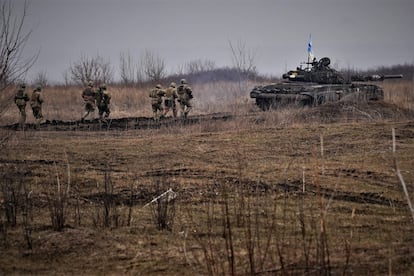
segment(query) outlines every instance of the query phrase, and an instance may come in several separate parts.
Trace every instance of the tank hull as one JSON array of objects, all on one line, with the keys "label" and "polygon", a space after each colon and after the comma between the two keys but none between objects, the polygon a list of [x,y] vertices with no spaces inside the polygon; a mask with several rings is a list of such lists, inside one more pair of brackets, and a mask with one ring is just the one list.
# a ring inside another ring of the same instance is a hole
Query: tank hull
[{"label": "tank hull", "polygon": [[350,101],[354,101],[359,102],[364,101],[381,100],[385,97],[382,88],[376,85],[367,83],[332,84],[323,84],[304,82],[291,82],[287,81],[261,86],[256,86],[250,93],[250,97],[256,100],[256,104],[263,110],[273,109],[288,105],[311,106],[319,105],[327,102]]}]

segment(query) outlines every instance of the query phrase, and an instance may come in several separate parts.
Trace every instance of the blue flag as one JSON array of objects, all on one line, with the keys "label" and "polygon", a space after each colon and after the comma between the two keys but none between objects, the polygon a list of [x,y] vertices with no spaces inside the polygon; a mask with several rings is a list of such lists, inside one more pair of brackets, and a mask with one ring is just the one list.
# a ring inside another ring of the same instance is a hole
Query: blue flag
[{"label": "blue flag", "polygon": [[312,39],[311,34],[309,35],[308,46],[307,50],[308,54],[308,62],[312,62],[314,58],[312,46]]}]

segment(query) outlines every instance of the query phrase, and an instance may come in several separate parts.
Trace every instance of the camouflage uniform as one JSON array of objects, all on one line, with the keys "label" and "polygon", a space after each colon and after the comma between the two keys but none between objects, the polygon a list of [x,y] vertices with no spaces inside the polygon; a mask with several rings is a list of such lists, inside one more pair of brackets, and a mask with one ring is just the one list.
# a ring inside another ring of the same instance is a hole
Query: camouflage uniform
[{"label": "camouflage uniform", "polygon": [[165,94],[165,93],[164,89],[163,91],[161,85],[158,84],[157,86],[150,91],[149,96],[151,99],[151,103],[154,116],[154,120],[158,120],[163,111],[162,104],[162,98]]},{"label": "camouflage uniform", "polygon": [[99,119],[102,120],[102,117],[105,112],[105,118],[108,118],[110,114],[110,110],[109,108],[111,97],[111,96],[107,90],[106,86],[105,84],[101,84],[96,93],[95,100],[96,98],[96,104],[98,108],[99,112]]},{"label": "camouflage uniform", "polygon": [[180,102],[181,116],[187,117],[188,114],[192,108],[191,101],[193,97],[191,88],[188,85],[185,79],[180,80],[180,87],[179,85],[177,89],[178,99],[179,104]]},{"label": "camouflage uniform", "polygon": [[21,84],[20,87],[17,92],[14,99],[15,103],[19,109],[20,116],[19,121],[19,127],[22,129],[24,129],[26,118],[26,105],[29,100],[29,98],[26,92],[25,93],[25,88],[26,88],[25,84]]},{"label": "camouflage uniform", "polygon": [[39,85],[33,92],[31,96],[30,102],[34,117],[35,117],[36,121],[36,127],[37,129],[40,127],[40,123],[43,118],[42,113],[42,108],[43,98],[40,92],[41,92],[42,89]]},{"label": "camouflage uniform", "polygon": [[84,101],[85,113],[82,117],[82,122],[91,112],[92,114],[95,110],[95,93],[93,90],[93,83],[91,82],[89,82],[87,88],[84,89],[82,93],[82,97]]},{"label": "camouflage uniform", "polygon": [[165,108],[164,115],[165,117],[171,108],[172,109],[174,119],[177,115],[176,101],[175,103],[175,101],[178,96],[177,93],[176,85],[173,81],[170,85],[170,87],[166,89],[165,94],[164,104]]}]

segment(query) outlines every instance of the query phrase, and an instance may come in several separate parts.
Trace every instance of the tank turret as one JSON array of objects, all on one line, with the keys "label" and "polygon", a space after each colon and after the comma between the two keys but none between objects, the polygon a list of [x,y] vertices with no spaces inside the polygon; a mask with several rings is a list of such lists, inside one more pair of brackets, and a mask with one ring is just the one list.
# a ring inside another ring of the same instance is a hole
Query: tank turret
[{"label": "tank turret", "polygon": [[382,100],[384,96],[382,88],[369,82],[395,78],[402,78],[402,75],[387,75],[353,76],[348,80],[338,71],[330,67],[330,58],[325,57],[317,61],[316,58],[311,62],[304,63],[295,70],[291,70],[282,75],[283,81],[276,83],[254,87],[250,93],[250,97],[256,99],[256,103],[261,109],[266,110],[270,108],[276,108],[287,104],[310,105],[317,105],[326,102],[334,102],[344,100],[366,101],[375,100]]},{"label": "tank turret", "polygon": [[340,84],[345,83],[345,79],[343,77],[341,73],[330,67],[330,60],[327,56],[317,61],[315,58],[313,62],[304,63],[308,66],[305,68],[299,67],[298,66],[296,70],[292,70],[284,74],[283,74],[282,78],[292,81],[303,82],[309,82],[321,84]]}]

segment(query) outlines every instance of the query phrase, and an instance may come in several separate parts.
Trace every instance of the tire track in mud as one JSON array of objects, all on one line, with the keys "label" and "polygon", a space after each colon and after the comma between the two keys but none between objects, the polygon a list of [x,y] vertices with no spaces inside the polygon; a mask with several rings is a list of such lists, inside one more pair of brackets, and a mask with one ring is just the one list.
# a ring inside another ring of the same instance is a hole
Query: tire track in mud
[{"label": "tire track in mud", "polygon": [[[124,188],[113,194],[113,200],[118,204],[140,204],[148,202],[157,196],[157,186],[161,183],[172,186],[173,190],[178,193],[181,201],[186,202],[202,201],[214,199],[219,199],[224,190],[242,192],[246,195],[259,196],[263,196],[269,193],[277,193],[294,196],[301,194],[313,196],[322,196],[323,198],[362,204],[374,204],[386,206],[396,206],[400,207],[405,205],[405,202],[388,197],[384,194],[372,192],[356,192],[340,191],[336,189],[320,188],[313,184],[307,184],[305,194],[302,190],[302,183],[300,180],[272,183],[248,179],[240,178],[236,176],[229,176],[229,172],[223,171],[209,171],[190,168],[179,168],[181,169],[157,170],[145,172],[138,177],[144,179],[158,179],[158,183],[142,186],[132,191],[128,188]],[[82,197],[91,201],[100,201],[105,195],[100,193],[86,195]],[[183,185],[180,180],[175,184],[180,183],[175,187],[171,178],[180,178],[194,182],[190,185]],[[195,182],[201,184],[196,186]]]},{"label": "tire track in mud", "polygon": [[[324,198],[361,204],[374,204],[386,206],[406,206],[403,201],[394,199],[386,196],[386,194],[371,192],[358,192],[342,191],[322,187],[318,188],[315,184],[306,183],[306,192],[301,191],[303,188],[301,180],[286,181],[274,183],[241,178],[236,176],[229,176],[229,172],[224,171],[211,171],[185,167],[185,168],[162,170],[164,169],[144,172],[137,177],[143,180],[144,185],[141,185],[132,189],[124,186],[120,187],[109,194],[102,192],[83,194],[78,194],[76,197],[85,202],[94,203],[99,203],[109,199],[114,205],[124,205],[128,206],[133,205],[144,204],[148,202],[158,195],[160,184],[168,184],[179,196],[181,201],[186,202],[202,201],[219,198],[224,190],[241,192],[253,196],[262,196],[268,193],[274,193],[286,196],[296,196],[300,194],[308,196],[316,196],[320,195]],[[33,198],[34,205],[43,206],[46,204],[46,200],[42,194],[39,198]],[[183,185],[181,181],[176,182],[171,180],[171,178],[182,178],[192,183],[188,185]],[[19,172],[19,177],[26,177],[29,175],[23,175]],[[195,183],[206,183],[201,185]]]},{"label": "tire track in mud", "polygon": [[[306,184],[306,193],[309,194],[318,195],[318,193],[323,197],[329,199],[344,201],[363,204],[374,204],[390,206],[391,205],[398,206],[402,206],[405,204],[401,201],[389,198],[380,193],[368,192],[349,192],[339,191],[334,189],[320,188],[320,191],[318,192],[318,188],[312,184]],[[302,193],[302,183],[299,181],[289,183],[282,183],[278,184],[279,190],[290,193]]]}]

